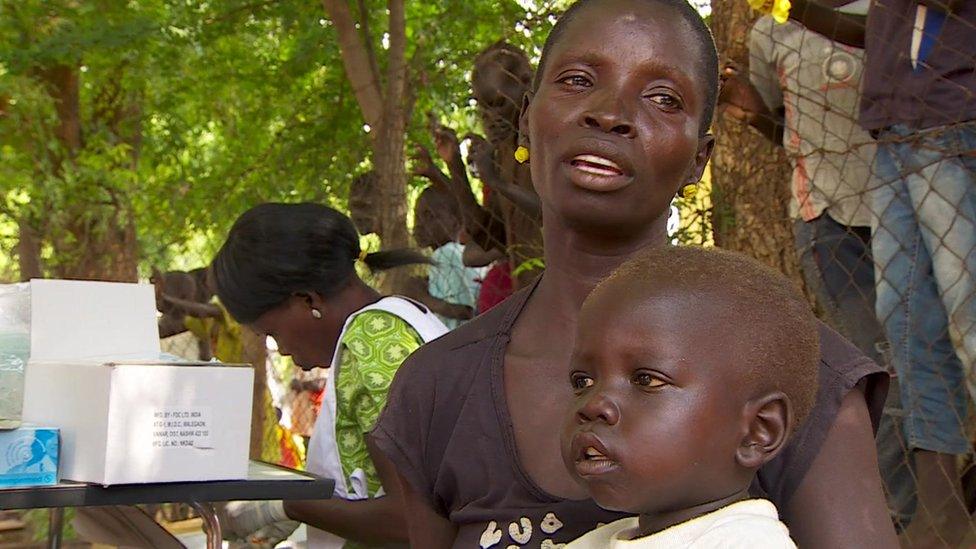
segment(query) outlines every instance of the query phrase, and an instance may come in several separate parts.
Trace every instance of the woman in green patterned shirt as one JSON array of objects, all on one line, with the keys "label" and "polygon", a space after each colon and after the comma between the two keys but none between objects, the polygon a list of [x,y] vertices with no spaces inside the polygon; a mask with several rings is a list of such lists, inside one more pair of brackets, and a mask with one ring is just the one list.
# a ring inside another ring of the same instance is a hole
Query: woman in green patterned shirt
[{"label": "woman in green patterned shirt", "polygon": [[410,299],[394,296],[383,297],[359,278],[354,265],[360,260],[372,271],[425,262],[427,258],[408,249],[365,254],[360,248],[359,236],[349,218],[326,205],[308,204],[262,204],[244,213],[235,223],[213,263],[212,270],[218,296],[232,316],[255,331],[275,338],[280,354],[287,355],[302,369],[331,368],[323,404],[308,450],[307,470],[337,480],[333,499],[307,502],[235,502],[227,506],[223,523],[227,532],[259,545],[287,534],[289,520],[310,524],[308,547],[317,549],[370,546],[406,541],[406,529],[400,506],[399,486],[383,486],[366,439],[386,401],[389,386],[399,365],[420,345],[443,334],[447,329],[430,311]]}]

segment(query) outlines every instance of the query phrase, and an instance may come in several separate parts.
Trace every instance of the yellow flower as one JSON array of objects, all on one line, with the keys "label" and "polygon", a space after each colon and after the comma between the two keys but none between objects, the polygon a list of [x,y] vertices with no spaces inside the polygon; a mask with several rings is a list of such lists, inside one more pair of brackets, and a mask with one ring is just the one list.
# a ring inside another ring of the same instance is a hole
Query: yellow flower
[{"label": "yellow flower", "polygon": [[785,23],[788,19],[791,6],[790,0],[747,0],[750,6],[755,10],[772,16],[777,23]]}]

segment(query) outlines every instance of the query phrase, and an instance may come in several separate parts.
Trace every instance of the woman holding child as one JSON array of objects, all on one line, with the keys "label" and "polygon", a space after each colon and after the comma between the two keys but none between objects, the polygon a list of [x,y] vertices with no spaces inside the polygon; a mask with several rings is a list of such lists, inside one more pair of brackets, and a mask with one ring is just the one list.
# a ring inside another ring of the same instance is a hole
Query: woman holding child
[{"label": "woman holding child", "polygon": [[[387,405],[371,435],[375,446],[391,461],[397,476],[383,477],[384,485],[401,483],[413,547],[554,547],[625,515],[600,509],[562,464],[560,434],[574,396],[569,366],[581,303],[598,283],[642,249],[666,245],[666,224],[671,198],[684,186],[699,181],[711,151],[712,139],[708,132],[718,86],[718,62],[711,35],[698,14],[683,0],[580,0],[566,12],[548,38],[532,90],[525,102],[519,128],[543,211],[546,272],[540,280],[482,316],[415,353],[396,374]],[[881,370],[835,333],[820,324],[819,390],[812,410],[781,452],[760,468],[751,493],[771,499],[800,547],[895,547],[877,468],[872,429],[880,413],[887,380]]]}]

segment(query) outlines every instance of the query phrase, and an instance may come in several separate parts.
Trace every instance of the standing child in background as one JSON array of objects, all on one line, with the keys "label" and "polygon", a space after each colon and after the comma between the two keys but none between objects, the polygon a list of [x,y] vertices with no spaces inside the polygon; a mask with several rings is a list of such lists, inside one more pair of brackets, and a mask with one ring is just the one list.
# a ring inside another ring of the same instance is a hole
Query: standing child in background
[{"label": "standing child in background", "polygon": [[793,20],[779,25],[769,15],[756,20],[749,35],[749,75],[740,75],[735,66],[724,67],[723,84],[719,102],[723,112],[750,125],[778,145],[784,147],[793,169],[790,208],[797,252],[806,281],[835,328],[877,362],[882,362],[876,346],[885,339],[874,312],[874,276],[870,245],[871,213],[867,203],[867,191],[880,183],[871,173],[876,151],[873,138],[856,124],[864,50],[848,47],[809,30]]},{"label": "standing child in background", "polygon": [[304,370],[295,366],[289,357],[281,357],[282,361],[286,363],[286,367],[293,368],[293,375],[288,385],[291,408],[290,417],[292,428],[303,439],[306,449],[322,404],[327,375],[327,371],[322,369]]},{"label": "standing child in background", "polygon": [[[887,345],[883,329],[875,313],[875,282],[874,261],[871,253],[872,213],[868,203],[869,191],[882,185],[872,168],[876,153],[874,139],[857,124],[861,80],[864,67],[864,51],[827,38],[792,20],[780,25],[769,14],[756,20],[749,35],[749,75],[742,75],[733,65],[723,69],[723,87],[718,101],[724,113],[747,123],[785,150],[793,168],[790,207],[797,254],[805,281],[831,325],[877,363],[886,364],[881,350]],[[904,414],[896,386],[889,391],[877,438],[879,461],[893,518],[903,528],[911,519],[915,488],[905,442],[898,429]],[[829,0],[832,7],[839,7],[850,0]]]},{"label": "standing child in background", "polygon": [[[467,160],[472,172],[484,185],[480,205],[471,187],[458,137],[454,130],[431,121],[437,156],[449,167],[447,176],[434,165],[429,152],[421,146],[417,148],[415,174],[423,176],[450,192],[458,204],[465,230],[471,237],[472,251],[480,251],[465,257],[467,265],[474,267],[487,266],[504,257],[508,265],[498,262],[492,270],[492,278],[512,277],[511,269],[542,256],[541,207],[527,165],[516,161],[514,155],[519,146],[518,121],[523,99],[531,83],[533,72],[528,56],[517,47],[502,41],[485,48],[475,59],[471,75],[472,95],[476,102],[484,136],[470,134],[466,137],[470,142]],[[515,280],[493,284],[493,293],[506,298],[511,292],[504,287],[523,287],[538,275],[538,271],[527,269]],[[488,305],[495,305],[499,300],[491,297]]]},{"label": "standing child in background", "polygon": [[627,261],[591,293],[582,306],[569,379],[577,396],[562,435],[562,455],[568,470],[603,509],[640,515],[601,526],[568,545],[567,549],[632,547],[639,548],[796,548],[774,505],[766,499],[750,499],[749,490],[758,470],[783,450],[793,430],[810,412],[817,392],[819,341],[816,320],[810,308],[785,277],[745,256],[724,251],[661,246]]},{"label": "standing child in background", "polygon": [[449,329],[457,328],[462,322],[471,318],[475,315],[483,269],[466,267],[462,259],[465,247],[459,240],[463,231],[455,200],[444,191],[432,186],[422,192],[415,206],[414,236],[418,246],[433,248],[427,282],[427,291],[429,298],[418,296],[422,302],[433,310]]}]

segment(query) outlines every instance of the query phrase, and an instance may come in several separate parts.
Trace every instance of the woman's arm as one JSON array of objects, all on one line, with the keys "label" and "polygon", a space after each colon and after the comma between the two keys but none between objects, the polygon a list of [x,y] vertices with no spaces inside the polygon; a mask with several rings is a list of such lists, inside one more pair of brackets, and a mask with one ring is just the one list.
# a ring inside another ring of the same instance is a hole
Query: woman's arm
[{"label": "woman's arm", "polygon": [[439,514],[412,488],[407,480],[398,474],[400,486],[401,486],[405,512],[407,517],[410,546],[434,549],[449,549],[453,544],[457,535],[457,527],[445,517]]},{"label": "woman's arm", "polygon": [[223,313],[219,306],[209,303],[201,303],[174,297],[162,293],[162,299],[178,308],[190,316],[198,318],[217,318],[222,317]]},{"label": "woman's arm", "polygon": [[474,317],[474,311],[472,307],[466,305],[453,303],[444,300],[433,296],[429,293],[428,286],[428,279],[419,277],[411,277],[405,281],[403,288],[399,288],[399,293],[415,300],[421,303],[437,314],[449,318],[463,320],[468,320]]},{"label": "woman's arm", "polygon": [[871,420],[865,403],[863,389],[859,386],[845,396],[837,416],[819,453],[783,513],[793,537],[799,547],[818,548],[897,548],[898,544],[883,493]]},{"label": "woman's arm", "polygon": [[827,6],[820,4],[814,0],[792,0],[792,7],[790,11],[790,18],[800,23],[809,29],[831,39],[853,47],[865,48],[865,34],[866,20],[865,16],[841,13]]},{"label": "woman's arm", "polygon": [[[332,533],[344,538],[364,543],[378,544],[385,543],[403,543],[408,541],[407,527],[403,511],[403,496],[399,479],[393,465],[372,443],[367,436],[367,447],[372,461],[376,468],[385,492],[383,497],[352,501],[340,499],[305,501],[284,501],[284,509],[289,518]],[[424,545],[414,547],[427,547]]]},{"label": "woman's arm", "polygon": [[462,254],[462,262],[467,267],[483,267],[491,265],[494,262],[507,257],[504,251],[495,248],[486,251],[474,242],[466,242],[464,250]]},{"label": "woman's arm", "polygon": [[451,192],[458,204],[462,218],[463,225],[472,240],[486,250],[495,248],[504,249],[506,245],[504,225],[486,208],[479,204],[471,188],[463,158],[460,151],[460,143],[453,129],[443,126],[437,126],[434,131],[437,154],[448,166]]},{"label": "woman's arm", "polygon": [[541,202],[537,194],[531,189],[519,186],[513,182],[505,180],[500,174],[495,161],[495,151],[493,146],[481,136],[474,134],[470,134],[466,137],[470,143],[469,157],[473,160],[482,181],[492,189],[498,192],[512,202],[515,206],[534,219],[541,222],[542,216]]},{"label": "woman's arm", "polygon": [[184,319],[182,315],[166,314],[161,317],[158,323],[159,339],[163,339],[188,331],[184,323]]}]

